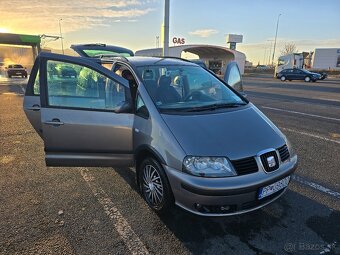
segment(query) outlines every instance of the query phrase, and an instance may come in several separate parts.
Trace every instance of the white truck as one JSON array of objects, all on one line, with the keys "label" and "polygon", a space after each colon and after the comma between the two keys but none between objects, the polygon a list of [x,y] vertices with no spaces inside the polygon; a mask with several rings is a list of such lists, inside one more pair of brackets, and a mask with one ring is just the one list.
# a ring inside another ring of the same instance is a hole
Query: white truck
[{"label": "white truck", "polygon": [[294,68],[298,68],[303,69],[304,67],[304,54],[302,53],[293,53],[291,54],[285,55],[278,58],[278,61],[276,67],[275,65],[275,70],[274,77],[276,77],[279,72],[285,69]]}]

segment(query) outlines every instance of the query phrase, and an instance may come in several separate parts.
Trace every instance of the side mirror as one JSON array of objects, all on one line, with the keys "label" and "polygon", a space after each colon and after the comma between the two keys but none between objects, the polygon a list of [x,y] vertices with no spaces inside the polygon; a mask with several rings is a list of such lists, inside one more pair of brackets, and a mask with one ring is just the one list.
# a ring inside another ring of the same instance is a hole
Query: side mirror
[{"label": "side mirror", "polygon": [[236,62],[230,62],[227,66],[226,71],[224,77],[224,81],[229,85],[239,92],[243,92],[243,87],[241,75],[240,71]]},{"label": "side mirror", "polygon": [[144,118],[149,118],[149,113],[145,105],[141,106],[141,107],[137,109],[136,114]]},{"label": "side mirror", "polygon": [[114,112],[117,113],[131,113],[132,111],[132,104],[130,102],[124,101],[125,102],[121,102],[123,103],[114,108]]}]

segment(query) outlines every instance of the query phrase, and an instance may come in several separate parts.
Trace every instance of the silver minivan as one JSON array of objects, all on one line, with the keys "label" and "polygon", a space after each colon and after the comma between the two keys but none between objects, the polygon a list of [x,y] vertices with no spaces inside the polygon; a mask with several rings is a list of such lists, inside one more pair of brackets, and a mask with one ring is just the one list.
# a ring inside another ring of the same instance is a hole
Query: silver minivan
[{"label": "silver minivan", "polygon": [[[158,213],[163,213],[175,204],[195,214],[206,216],[221,216],[245,213],[262,207],[272,202],[283,194],[297,165],[297,157],[290,143],[277,127],[243,95],[240,72],[235,62],[231,62],[226,68],[224,80],[220,79],[209,71],[189,61],[173,58],[147,57],[102,57],[98,58],[74,57],[49,53],[41,53],[36,60],[29,79],[24,100],[24,110],[31,124],[44,142],[46,166],[89,167],[106,167],[135,166],[137,184],[143,197],[151,208]],[[60,70],[67,70],[74,74],[64,76]]]}]

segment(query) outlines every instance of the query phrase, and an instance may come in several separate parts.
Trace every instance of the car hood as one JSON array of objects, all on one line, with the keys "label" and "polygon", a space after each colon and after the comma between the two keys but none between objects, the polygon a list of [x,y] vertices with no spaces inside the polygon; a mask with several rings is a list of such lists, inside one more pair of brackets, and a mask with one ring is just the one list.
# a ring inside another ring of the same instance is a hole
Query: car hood
[{"label": "car hood", "polygon": [[187,155],[200,156],[226,156],[232,160],[239,159],[255,155],[262,150],[273,148],[279,148],[285,144],[285,137],[275,125],[261,112],[253,105],[249,103],[247,106],[220,113],[189,115],[176,115],[162,114],[163,119]]}]

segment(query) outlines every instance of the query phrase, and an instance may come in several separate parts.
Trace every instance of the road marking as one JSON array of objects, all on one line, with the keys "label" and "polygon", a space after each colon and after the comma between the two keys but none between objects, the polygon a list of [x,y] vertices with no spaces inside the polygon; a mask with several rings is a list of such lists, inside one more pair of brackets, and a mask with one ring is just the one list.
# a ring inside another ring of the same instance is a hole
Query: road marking
[{"label": "road marking", "polygon": [[300,112],[288,110],[277,108],[265,106],[260,106],[263,108],[276,111],[286,112],[296,114],[307,116],[320,118],[325,119],[337,121],[340,121],[340,119],[336,118],[329,117],[323,116],[312,114]]},{"label": "road marking", "polygon": [[88,169],[82,167],[81,174],[83,178],[86,182],[97,200],[103,207],[106,214],[112,221],[118,233],[132,254],[140,255],[143,254],[149,254],[149,253],[145,246],[138,236],[134,232],[126,220],[115,206],[110,198],[101,187],[98,187],[95,183],[95,179],[90,173]]},{"label": "road marking", "polygon": [[338,140],[336,140],[313,134],[305,132],[295,130],[287,128],[281,127],[279,128],[282,130],[283,130],[295,133],[304,135],[309,136],[315,138],[316,138],[327,141],[332,142],[339,144],[340,144],[340,141]]},{"label": "road marking", "polygon": [[308,186],[321,192],[325,193],[334,197],[338,199],[340,199],[340,193],[336,191],[334,191],[319,184],[309,181],[306,180],[301,177],[300,177],[296,175],[292,175],[292,179],[300,183]]},{"label": "road marking", "polygon": [[333,138],[340,138],[340,134],[336,133],[330,133]]}]

